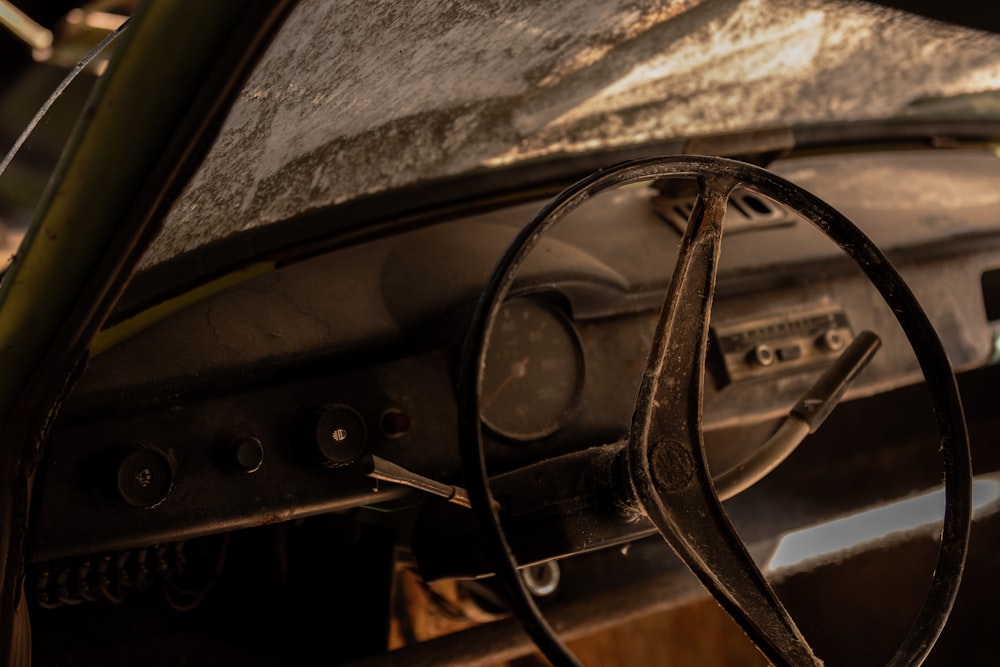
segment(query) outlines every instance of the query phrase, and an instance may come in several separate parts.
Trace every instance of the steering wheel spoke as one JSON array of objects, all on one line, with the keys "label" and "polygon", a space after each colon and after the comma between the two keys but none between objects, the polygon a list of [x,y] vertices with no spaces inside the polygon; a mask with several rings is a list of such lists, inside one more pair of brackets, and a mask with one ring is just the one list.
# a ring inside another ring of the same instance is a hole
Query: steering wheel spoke
[{"label": "steering wheel spoke", "polygon": [[632,420],[626,452],[630,482],[635,500],[671,547],[775,665],[809,665],[820,664],[733,529],[714,489],[704,450],[701,421],[704,369],[710,316],[728,197],[735,183],[729,179],[702,180],[699,197],[689,219],[655,336]]},{"label": "steering wheel spoke", "polygon": [[648,437],[651,429],[663,436],[682,440],[699,438],[701,415],[701,391],[704,381],[704,362],[708,337],[709,319],[714,292],[723,231],[723,225],[729,194],[734,184],[723,181],[703,181],[681,243],[674,273],[664,303],[641,386],[630,430],[630,452],[648,448]]}]

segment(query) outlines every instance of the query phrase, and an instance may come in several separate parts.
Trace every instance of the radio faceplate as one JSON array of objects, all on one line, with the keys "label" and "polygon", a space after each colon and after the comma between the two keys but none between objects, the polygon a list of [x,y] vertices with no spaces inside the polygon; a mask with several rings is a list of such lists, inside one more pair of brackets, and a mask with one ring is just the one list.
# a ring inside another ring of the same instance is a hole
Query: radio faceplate
[{"label": "radio faceplate", "polygon": [[836,357],[853,340],[854,336],[844,311],[834,308],[825,308],[720,325],[712,327],[713,344],[721,361],[721,385],[796,371],[827,363]]}]

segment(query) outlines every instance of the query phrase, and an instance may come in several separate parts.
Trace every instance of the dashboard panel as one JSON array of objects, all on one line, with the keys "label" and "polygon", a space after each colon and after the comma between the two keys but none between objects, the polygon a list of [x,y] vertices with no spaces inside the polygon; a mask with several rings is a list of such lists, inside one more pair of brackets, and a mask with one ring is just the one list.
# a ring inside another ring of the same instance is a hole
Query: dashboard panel
[{"label": "dashboard panel", "polygon": [[[30,559],[32,563],[164,543],[319,514],[408,502],[414,491],[370,478],[355,452],[375,455],[431,479],[460,484],[456,431],[455,368],[468,316],[491,269],[516,232],[544,202],[533,202],[434,224],[281,265],[186,304],[118,323],[120,342],[93,357],[53,431],[40,472]],[[680,239],[684,192],[656,184],[628,187],[581,207],[540,244],[516,279],[508,326],[497,327],[487,360],[484,419],[491,472],[499,473],[623,437]],[[917,382],[919,370],[894,317],[858,270],[810,225],[770,202],[742,193],[729,210],[712,325],[704,414],[710,460],[737,461],[760,443],[759,432],[786,412],[853,336],[870,329],[884,338],[882,350],[849,390],[848,399],[870,396]],[[839,207],[887,251],[929,313],[957,370],[983,367],[994,357],[994,329],[983,308],[982,275],[1000,268],[1000,221],[994,201],[961,195],[995,191],[984,183],[1000,178],[1000,162],[991,151],[923,151],[806,157],[775,162],[772,169]]]}]

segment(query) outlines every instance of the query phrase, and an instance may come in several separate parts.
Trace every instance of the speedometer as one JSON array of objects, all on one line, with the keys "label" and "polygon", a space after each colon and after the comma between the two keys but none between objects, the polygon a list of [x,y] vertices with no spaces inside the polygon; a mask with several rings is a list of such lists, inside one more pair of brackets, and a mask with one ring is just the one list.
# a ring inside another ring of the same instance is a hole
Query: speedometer
[{"label": "speedometer", "polygon": [[562,311],[540,299],[516,298],[507,302],[497,314],[485,359],[481,400],[481,417],[485,426],[497,435],[516,441],[529,441],[550,435],[563,426],[577,404],[583,384],[584,368],[582,348],[575,328]]}]

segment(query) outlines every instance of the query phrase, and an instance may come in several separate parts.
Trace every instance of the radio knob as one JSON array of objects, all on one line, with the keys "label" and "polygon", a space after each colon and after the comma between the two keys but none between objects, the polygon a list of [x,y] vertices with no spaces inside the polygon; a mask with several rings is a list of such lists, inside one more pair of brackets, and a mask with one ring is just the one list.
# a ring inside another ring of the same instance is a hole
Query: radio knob
[{"label": "radio knob", "polygon": [[773,365],[775,361],[775,352],[771,346],[763,343],[754,347],[749,354],[749,359],[752,364],[762,367],[767,367]]},{"label": "radio knob", "polygon": [[831,329],[824,332],[820,337],[819,344],[821,348],[829,352],[839,352],[844,348],[847,342],[842,334],[838,330]]}]

